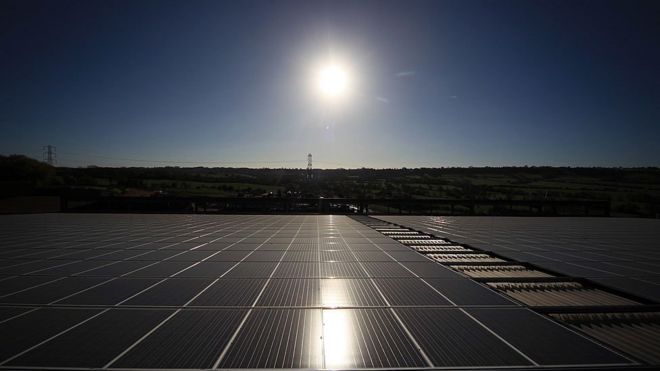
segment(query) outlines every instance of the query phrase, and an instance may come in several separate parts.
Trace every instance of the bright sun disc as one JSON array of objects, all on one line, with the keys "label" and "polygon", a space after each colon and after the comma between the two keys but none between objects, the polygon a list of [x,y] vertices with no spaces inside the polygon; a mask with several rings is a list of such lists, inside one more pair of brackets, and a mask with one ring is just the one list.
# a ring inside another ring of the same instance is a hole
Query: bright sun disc
[{"label": "bright sun disc", "polygon": [[338,97],[346,94],[348,82],[348,77],[346,71],[341,66],[334,65],[328,66],[320,70],[318,78],[318,82],[319,88],[322,94],[329,97]]}]

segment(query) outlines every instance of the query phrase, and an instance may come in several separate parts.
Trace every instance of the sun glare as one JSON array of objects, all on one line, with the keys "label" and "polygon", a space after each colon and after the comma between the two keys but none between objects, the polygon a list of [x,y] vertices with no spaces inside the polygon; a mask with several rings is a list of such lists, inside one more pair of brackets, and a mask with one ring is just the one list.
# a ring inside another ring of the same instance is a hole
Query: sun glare
[{"label": "sun glare", "polygon": [[318,87],[322,95],[331,98],[336,98],[341,97],[347,94],[349,80],[347,71],[344,67],[335,64],[326,66],[321,69],[318,74]]},{"label": "sun glare", "polygon": [[354,329],[354,325],[352,321],[350,312],[346,310],[323,310],[323,334],[325,362],[327,368],[333,369],[354,367],[355,352],[357,347],[353,339],[355,338]]}]

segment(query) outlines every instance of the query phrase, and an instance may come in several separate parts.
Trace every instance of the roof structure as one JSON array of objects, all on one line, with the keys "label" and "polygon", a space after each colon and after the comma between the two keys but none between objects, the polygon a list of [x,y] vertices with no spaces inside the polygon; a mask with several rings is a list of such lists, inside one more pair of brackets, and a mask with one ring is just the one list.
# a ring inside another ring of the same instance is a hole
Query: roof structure
[{"label": "roof structure", "polygon": [[[524,368],[635,368],[658,364],[658,316],[649,297],[614,292],[589,281],[582,281],[459,241],[460,228],[445,230],[435,218],[396,219],[394,224],[373,218],[321,215],[142,215],[120,214],[44,214],[0,216],[0,369],[170,369],[269,368],[341,369]],[[597,303],[607,300],[607,311],[594,312],[592,303],[583,305],[584,296]],[[641,350],[621,336],[621,323],[630,339],[647,341]]]}]

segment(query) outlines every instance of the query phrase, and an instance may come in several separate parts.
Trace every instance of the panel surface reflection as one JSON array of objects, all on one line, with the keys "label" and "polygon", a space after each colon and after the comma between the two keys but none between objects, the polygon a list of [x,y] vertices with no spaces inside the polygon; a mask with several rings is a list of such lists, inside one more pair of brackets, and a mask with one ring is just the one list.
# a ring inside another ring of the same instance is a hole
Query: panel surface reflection
[{"label": "panel surface reflection", "polygon": [[411,341],[404,332],[389,309],[324,309],[323,314],[323,328],[325,367],[330,369],[353,368],[385,368],[408,367],[423,367],[427,365]]},{"label": "panel surface reflection", "polygon": [[321,279],[321,303],[323,307],[333,308],[351,306],[381,306],[386,305],[369,279]]},{"label": "panel surface reflection", "polygon": [[354,343],[354,336],[351,329],[352,323],[349,312],[344,310],[325,310],[323,316],[324,326],[323,331],[325,362],[325,368],[347,368],[353,366],[354,362],[356,347]]},{"label": "panel surface reflection", "polygon": [[322,368],[322,353],[321,310],[315,309],[292,310],[288,309],[255,309],[244,325],[226,356],[219,365],[220,368]]}]

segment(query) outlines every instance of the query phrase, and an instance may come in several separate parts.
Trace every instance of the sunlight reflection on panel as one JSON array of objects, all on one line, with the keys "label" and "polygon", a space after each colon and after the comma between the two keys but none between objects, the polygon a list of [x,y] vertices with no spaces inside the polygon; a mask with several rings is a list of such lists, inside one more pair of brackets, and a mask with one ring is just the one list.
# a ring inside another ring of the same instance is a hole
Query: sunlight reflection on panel
[{"label": "sunlight reflection on panel", "polygon": [[354,343],[354,333],[352,328],[353,322],[351,319],[351,312],[347,310],[324,310],[323,315],[324,328],[323,326],[325,365],[326,368],[348,368],[354,366],[354,351],[357,347]]},{"label": "sunlight reflection on panel", "polygon": [[346,284],[345,280],[337,279],[321,279],[321,291],[322,295],[321,302],[321,306],[332,308],[343,306],[350,305],[351,299],[349,293],[349,289]]}]

